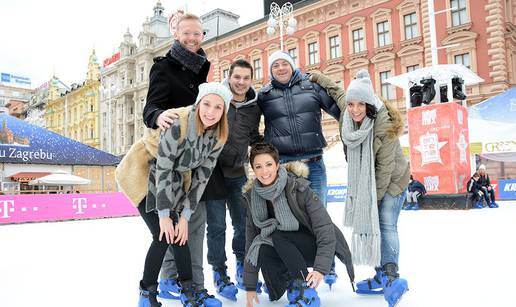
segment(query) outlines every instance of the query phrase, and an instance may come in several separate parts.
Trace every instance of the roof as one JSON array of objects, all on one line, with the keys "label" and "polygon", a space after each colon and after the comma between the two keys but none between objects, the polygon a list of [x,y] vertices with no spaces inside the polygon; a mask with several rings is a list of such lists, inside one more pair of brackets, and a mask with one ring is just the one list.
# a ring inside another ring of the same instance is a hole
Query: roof
[{"label": "roof", "polygon": [[119,164],[120,158],[108,153],[50,131],[44,128],[39,127],[5,114],[0,114],[0,163],[39,164],[62,165],[83,165],[112,166]]}]

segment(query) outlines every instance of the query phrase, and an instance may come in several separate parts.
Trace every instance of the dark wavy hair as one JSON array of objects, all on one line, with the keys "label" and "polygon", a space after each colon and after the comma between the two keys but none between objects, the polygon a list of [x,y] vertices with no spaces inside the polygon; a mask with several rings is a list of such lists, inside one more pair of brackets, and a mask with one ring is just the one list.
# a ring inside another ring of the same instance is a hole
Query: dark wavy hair
[{"label": "dark wavy hair", "polygon": [[376,107],[373,105],[366,103],[366,116],[372,120],[376,119],[378,111]]},{"label": "dark wavy hair", "polygon": [[276,163],[279,163],[279,153],[277,149],[270,143],[265,143],[259,142],[261,143],[255,143],[255,144],[251,146],[250,155],[250,160],[251,166],[253,165],[255,157],[258,155],[263,154],[269,154],[273,158]]}]

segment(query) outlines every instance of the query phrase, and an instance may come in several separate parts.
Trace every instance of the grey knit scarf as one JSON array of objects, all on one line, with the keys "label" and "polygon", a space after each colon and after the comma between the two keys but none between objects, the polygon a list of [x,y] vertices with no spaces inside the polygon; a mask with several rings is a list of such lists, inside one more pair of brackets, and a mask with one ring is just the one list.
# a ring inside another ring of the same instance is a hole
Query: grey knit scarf
[{"label": "grey knit scarf", "polygon": [[378,266],[380,263],[381,255],[380,251],[381,245],[381,239],[380,235],[375,176],[375,162],[373,152],[373,133],[374,121],[367,117],[363,121],[359,127],[352,119],[346,110],[342,120],[341,138],[347,149],[348,173],[348,190],[344,218],[344,225],[352,228],[352,250],[353,264],[360,265]]},{"label": "grey knit scarf", "polygon": [[184,48],[179,42],[180,41],[175,40],[171,48],[171,56],[174,58],[187,68],[192,71],[196,74],[198,74],[204,64],[207,60],[206,55],[202,49],[199,50],[198,53],[194,53]]},{"label": "grey knit scarf", "polygon": [[[270,235],[277,229],[284,231],[297,231],[299,228],[299,223],[291,211],[285,195],[285,188],[288,176],[285,168],[281,165],[278,172],[278,177],[274,184],[263,187],[256,178],[251,191],[251,212],[253,223],[261,230],[260,234],[255,237],[247,253],[247,261],[256,267],[258,261],[259,247],[263,244],[273,245]],[[273,204],[275,218],[268,218],[267,206],[266,201],[271,201]]]}]

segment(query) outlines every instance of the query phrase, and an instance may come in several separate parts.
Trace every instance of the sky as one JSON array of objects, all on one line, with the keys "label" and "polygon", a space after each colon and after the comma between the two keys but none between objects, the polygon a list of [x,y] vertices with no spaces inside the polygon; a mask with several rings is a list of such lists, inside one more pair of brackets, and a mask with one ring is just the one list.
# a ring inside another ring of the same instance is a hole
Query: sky
[{"label": "sky", "polygon": [[[50,79],[53,74],[67,84],[82,82],[85,79],[89,55],[94,47],[99,63],[116,52],[125,32],[129,28],[135,42],[146,17],[151,17],[157,0],[130,1],[112,0],[65,1],[61,0],[0,0],[0,72],[31,78],[33,89]],[[174,9],[188,2],[187,11],[200,15],[219,8],[232,12],[240,16],[240,25],[244,25],[263,17],[263,1],[255,0],[245,1],[223,0],[211,1],[195,0],[185,1],[161,0],[167,16]]]}]

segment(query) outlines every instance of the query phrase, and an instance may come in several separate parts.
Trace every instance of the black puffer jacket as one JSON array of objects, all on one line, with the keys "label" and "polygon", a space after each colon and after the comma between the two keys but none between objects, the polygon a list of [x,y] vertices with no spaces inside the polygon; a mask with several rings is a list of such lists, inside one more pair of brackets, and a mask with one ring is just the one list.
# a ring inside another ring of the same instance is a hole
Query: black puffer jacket
[{"label": "black puffer jacket", "polygon": [[264,138],[266,142],[271,142],[278,150],[281,156],[292,156],[316,154],[321,154],[323,148],[327,145],[322,132],[321,121],[321,108],[337,120],[340,116],[340,110],[335,102],[320,85],[308,80],[308,75],[302,75],[296,72],[288,87],[282,89],[268,85],[261,89],[258,95],[258,104],[262,111],[265,121],[265,127]]}]

